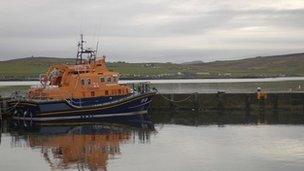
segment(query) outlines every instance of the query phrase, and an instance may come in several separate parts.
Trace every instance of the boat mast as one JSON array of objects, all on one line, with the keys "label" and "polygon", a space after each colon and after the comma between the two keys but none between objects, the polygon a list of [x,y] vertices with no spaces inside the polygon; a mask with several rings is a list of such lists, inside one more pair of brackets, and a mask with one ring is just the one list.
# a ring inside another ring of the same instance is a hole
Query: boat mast
[{"label": "boat mast", "polygon": [[[95,63],[96,59],[97,48],[96,50],[92,50],[89,48],[85,49],[84,46],[84,45],[86,42],[85,40],[84,42],[84,37],[82,33],[80,36],[80,42],[78,42],[78,49],[76,61],[76,65],[83,64],[87,62],[89,63],[89,64],[93,62]],[[86,54],[87,58],[87,60],[84,60],[83,58],[83,54]]]}]

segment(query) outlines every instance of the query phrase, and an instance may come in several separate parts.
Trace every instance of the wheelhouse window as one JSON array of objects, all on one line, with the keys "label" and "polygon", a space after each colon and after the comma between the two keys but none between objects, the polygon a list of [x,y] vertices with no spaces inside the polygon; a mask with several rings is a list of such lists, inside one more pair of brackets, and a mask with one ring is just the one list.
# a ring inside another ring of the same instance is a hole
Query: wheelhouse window
[{"label": "wheelhouse window", "polygon": [[83,79],[81,79],[81,85],[85,85],[85,80]]},{"label": "wheelhouse window", "polygon": [[108,77],[107,79],[107,83],[108,81],[110,84],[111,80],[111,77]]},{"label": "wheelhouse window", "polygon": [[118,82],[118,77],[116,76],[113,77],[113,82]]}]

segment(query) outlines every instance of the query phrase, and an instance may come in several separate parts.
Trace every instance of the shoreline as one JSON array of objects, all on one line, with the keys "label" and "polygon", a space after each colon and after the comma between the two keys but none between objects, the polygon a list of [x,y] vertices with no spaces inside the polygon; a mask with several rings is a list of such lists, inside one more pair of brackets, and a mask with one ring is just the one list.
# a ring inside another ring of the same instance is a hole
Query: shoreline
[{"label": "shoreline", "polygon": [[[119,84],[129,84],[141,82],[149,82],[153,84],[188,84],[213,83],[240,83],[269,82],[274,82],[295,81],[304,81],[304,77],[269,77],[267,78],[233,78],[203,79],[130,79],[126,79],[120,80]],[[35,80],[27,80],[23,81],[19,80],[17,81],[5,80],[7,81],[0,80],[0,86],[29,86],[34,85],[39,83],[39,81]]]},{"label": "shoreline", "polygon": [[[242,77],[165,77],[161,78],[151,77],[135,77],[137,78],[131,77],[121,77],[120,80],[176,80],[174,79],[183,80],[193,80],[210,79],[261,79],[278,78],[304,78],[304,76],[294,75],[292,76],[273,76],[253,77],[255,76],[249,77],[246,76]],[[35,78],[31,79],[0,79],[0,82],[19,81],[39,81],[39,78]]]}]

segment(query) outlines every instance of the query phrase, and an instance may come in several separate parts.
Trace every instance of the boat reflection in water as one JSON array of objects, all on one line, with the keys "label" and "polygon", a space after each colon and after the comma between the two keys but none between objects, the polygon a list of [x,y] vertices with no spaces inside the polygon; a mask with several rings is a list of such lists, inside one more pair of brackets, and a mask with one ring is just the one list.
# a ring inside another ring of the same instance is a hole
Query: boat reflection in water
[{"label": "boat reflection in water", "polygon": [[93,170],[107,170],[107,165],[108,161],[121,155],[120,145],[126,143],[132,143],[139,142],[144,143],[149,141],[150,134],[154,132],[153,126],[141,123],[135,127],[134,122],[130,125],[100,123],[94,122],[61,124],[63,123],[30,123],[32,124],[16,121],[11,121],[11,133],[13,137],[12,144],[17,147],[22,147],[26,146],[35,149],[40,149],[43,157],[49,164],[52,169],[75,169],[82,170],[86,169]]}]

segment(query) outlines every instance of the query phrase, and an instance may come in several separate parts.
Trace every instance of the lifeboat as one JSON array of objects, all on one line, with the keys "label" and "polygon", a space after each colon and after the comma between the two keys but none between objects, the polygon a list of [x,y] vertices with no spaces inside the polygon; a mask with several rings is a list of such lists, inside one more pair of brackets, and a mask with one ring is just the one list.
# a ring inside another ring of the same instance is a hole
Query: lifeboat
[{"label": "lifeboat", "polygon": [[39,121],[77,120],[94,120],[99,118],[118,117],[126,117],[146,114],[149,106],[156,91],[150,89],[150,83],[140,83],[135,91],[134,86],[118,84],[120,73],[109,71],[106,65],[105,56],[101,58],[96,58],[97,50],[93,50],[84,48],[85,41],[83,39],[83,35],[81,35],[81,39],[78,45],[78,49],[76,61],[75,65],[61,64],[55,65],[50,67],[45,75],[40,75],[40,85],[31,87],[26,98],[13,101],[11,105],[14,109],[12,114],[14,119],[22,120]]}]

